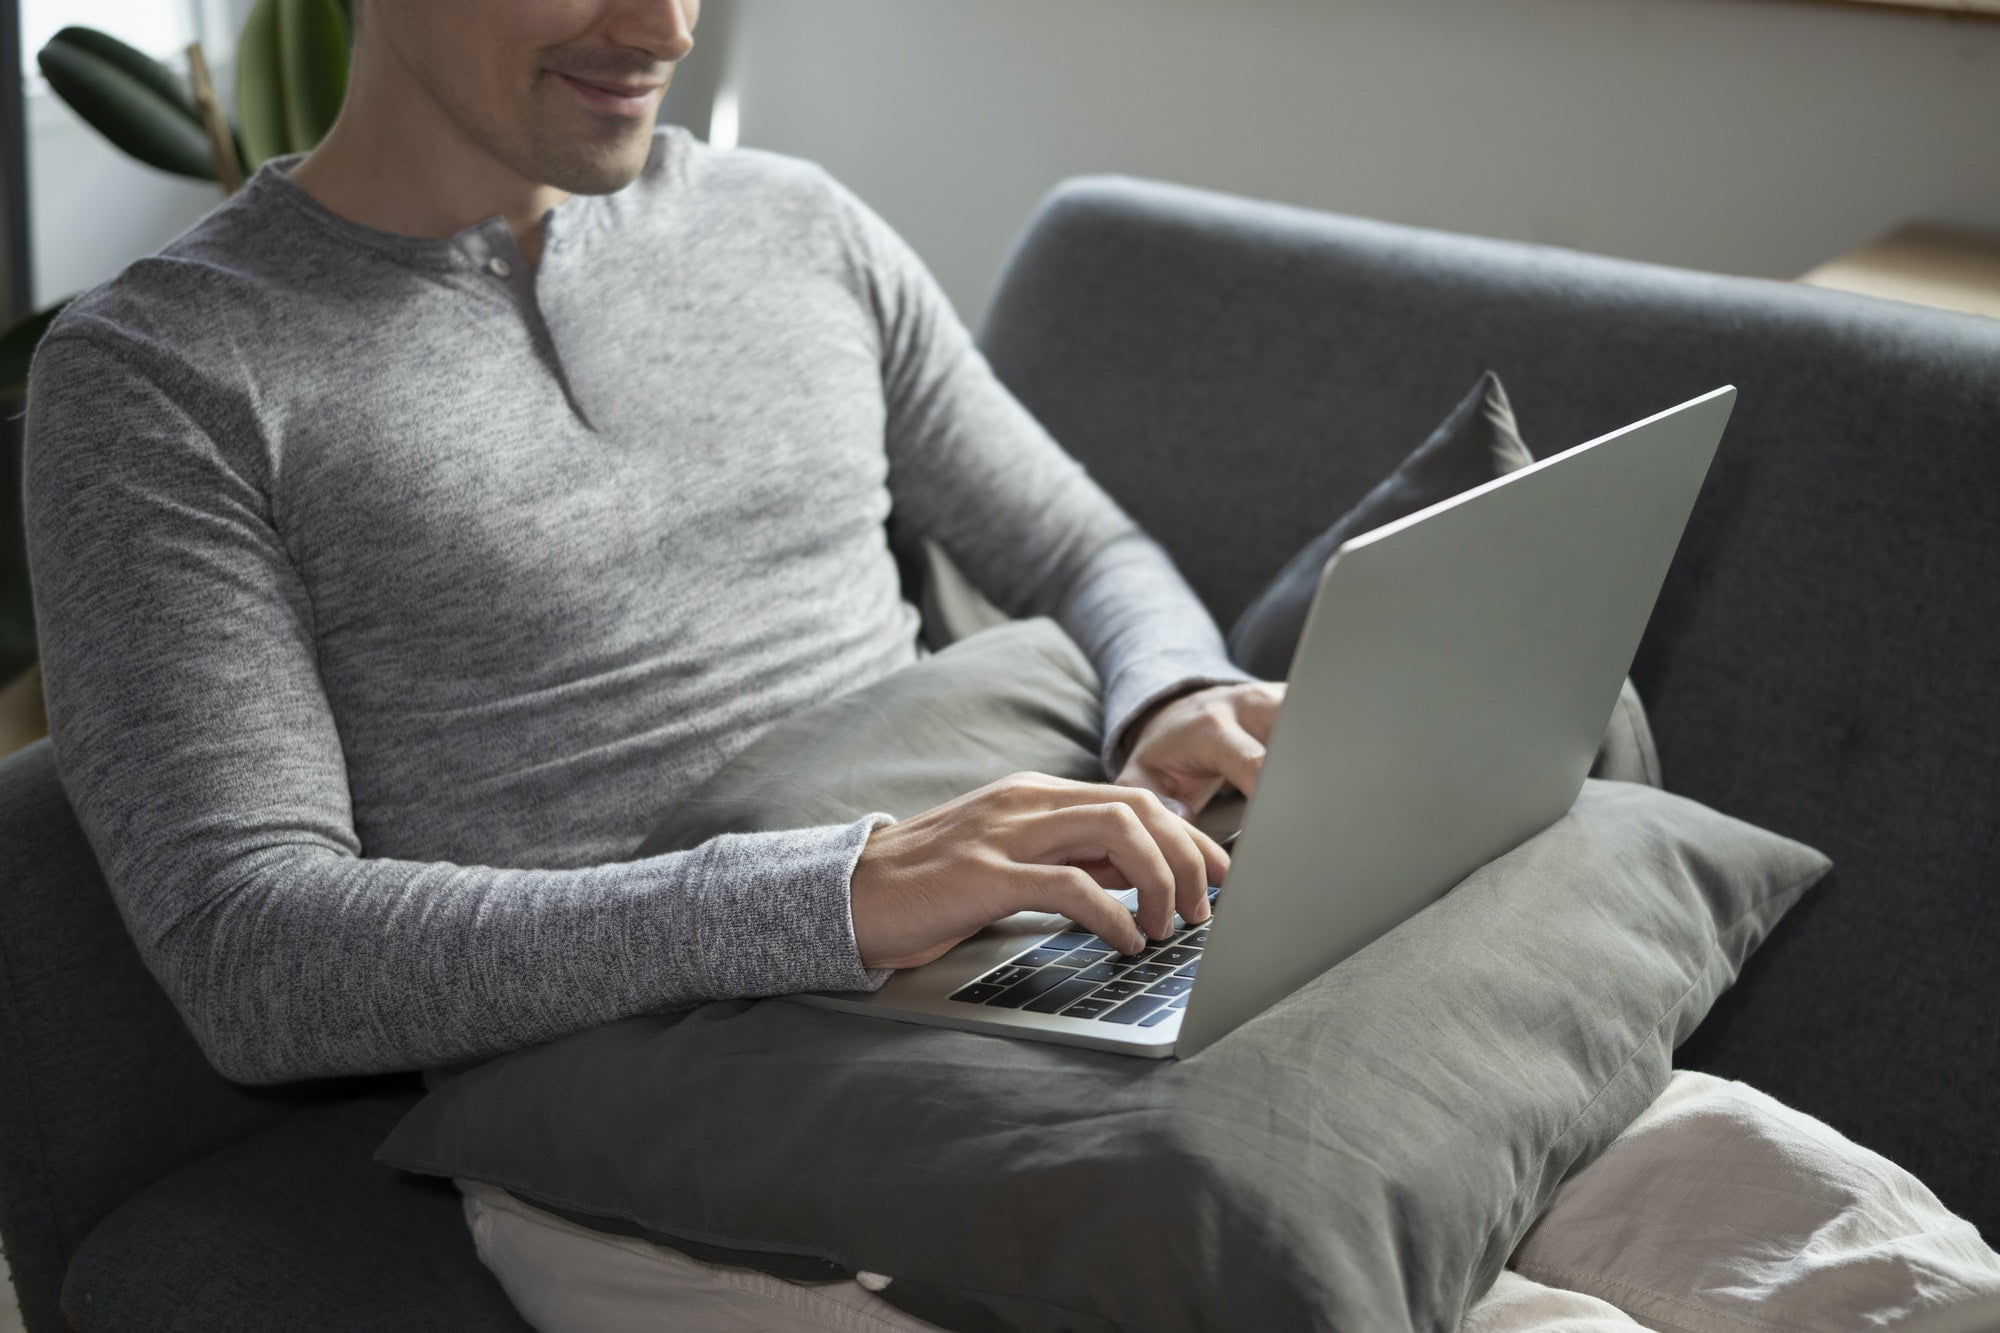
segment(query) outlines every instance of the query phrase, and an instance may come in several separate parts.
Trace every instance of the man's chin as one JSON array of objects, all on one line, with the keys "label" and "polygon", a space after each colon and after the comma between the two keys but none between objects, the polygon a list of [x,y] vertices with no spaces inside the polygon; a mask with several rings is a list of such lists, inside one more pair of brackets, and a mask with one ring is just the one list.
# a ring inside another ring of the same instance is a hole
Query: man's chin
[{"label": "man's chin", "polygon": [[539,145],[530,178],[573,194],[610,194],[627,186],[642,172],[652,148],[654,121],[650,116],[642,125],[595,143],[574,139]]}]

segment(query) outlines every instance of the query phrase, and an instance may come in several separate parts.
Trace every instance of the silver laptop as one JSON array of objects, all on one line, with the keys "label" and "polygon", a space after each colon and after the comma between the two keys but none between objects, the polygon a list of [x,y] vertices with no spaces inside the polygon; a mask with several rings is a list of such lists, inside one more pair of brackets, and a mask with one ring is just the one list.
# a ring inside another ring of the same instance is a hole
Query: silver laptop
[{"label": "silver laptop", "polygon": [[1533,464],[1344,543],[1326,565],[1296,653],[1255,796],[1245,810],[1226,889],[1209,921],[1193,928],[1176,917],[1170,938],[1128,958],[1060,916],[1023,912],[997,923],[926,966],[898,972],[877,992],[795,996],[806,1003],[889,1018],[1156,1057],[1197,1052],[1435,901],[1471,872],[1555,822],[1577,798],[1733,405],[1736,390],[1729,386]]}]

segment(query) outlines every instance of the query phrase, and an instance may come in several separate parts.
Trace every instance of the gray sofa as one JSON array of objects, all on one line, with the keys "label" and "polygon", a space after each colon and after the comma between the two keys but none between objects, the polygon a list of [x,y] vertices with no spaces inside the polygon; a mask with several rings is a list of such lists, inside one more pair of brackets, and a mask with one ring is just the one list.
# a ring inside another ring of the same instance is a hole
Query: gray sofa
[{"label": "gray sofa", "polygon": [[[981,336],[999,375],[1173,553],[1225,625],[1281,563],[1424,437],[1483,368],[1501,372],[1532,448],[1546,454],[1727,381],[1741,389],[1736,415],[1635,664],[1672,789],[1824,848],[1837,870],[1784,924],[1681,1053],[1681,1064],[1749,1081],[1901,1162],[2000,1242],[2000,323],[1777,283],[1734,279],[1361,221],[1115,178],[1068,183],[1039,210],[1018,245]],[[212,1073],[130,945],[41,741],[0,763],[0,1227],[29,1329],[524,1329],[473,1254],[452,1193],[372,1165],[369,1152],[418,1093],[412,1080],[375,1079],[255,1092]]]}]

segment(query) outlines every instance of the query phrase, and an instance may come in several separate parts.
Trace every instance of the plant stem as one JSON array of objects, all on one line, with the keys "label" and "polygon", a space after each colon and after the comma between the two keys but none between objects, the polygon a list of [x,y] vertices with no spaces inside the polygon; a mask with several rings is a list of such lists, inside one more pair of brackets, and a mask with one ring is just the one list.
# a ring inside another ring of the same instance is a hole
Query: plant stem
[{"label": "plant stem", "polygon": [[214,89],[201,44],[197,41],[190,44],[186,49],[192,92],[202,125],[209,139],[216,177],[226,196],[235,193],[243,184],[243,174],[228,121]]}]

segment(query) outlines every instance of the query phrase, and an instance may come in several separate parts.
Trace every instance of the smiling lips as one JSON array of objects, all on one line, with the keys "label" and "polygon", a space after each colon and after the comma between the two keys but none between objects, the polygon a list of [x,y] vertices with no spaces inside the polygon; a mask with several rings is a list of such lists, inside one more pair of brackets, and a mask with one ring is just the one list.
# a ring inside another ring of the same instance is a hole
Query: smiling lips
[{"label": "smiling lips", "polygon": [[664,85],[659,83],[632,85],[606,84],[586,81],[557,71],[551,71],[577,93],[587,105],[597,110],[623,116],[643,116],[651,110],[654,99]]}]

